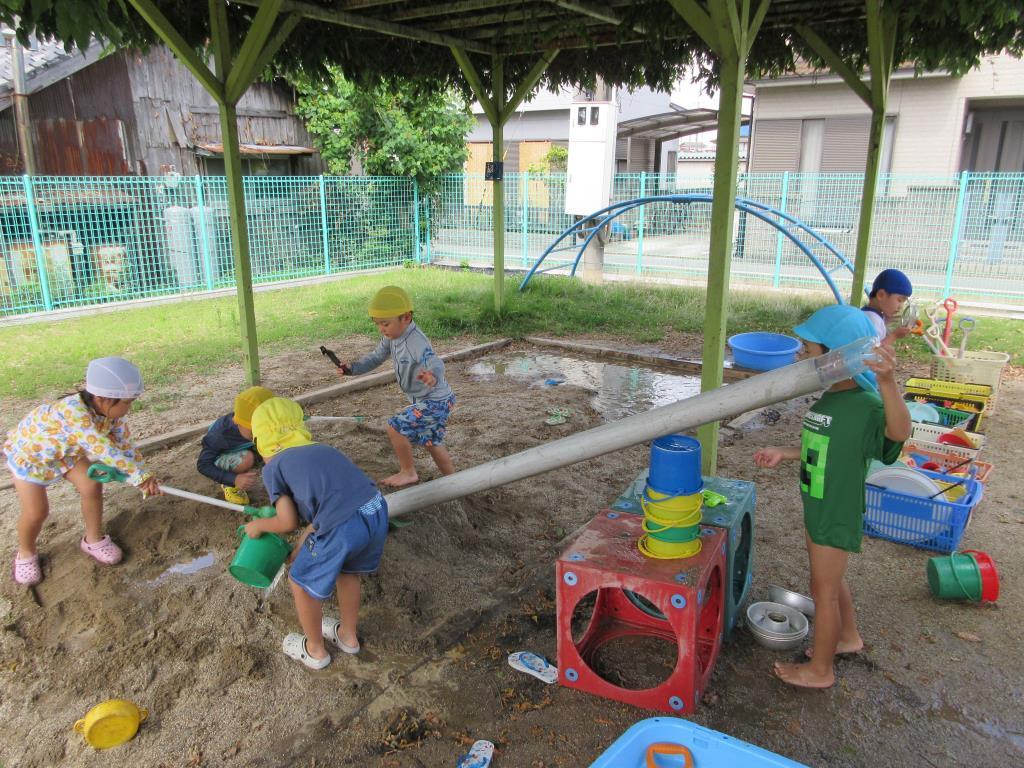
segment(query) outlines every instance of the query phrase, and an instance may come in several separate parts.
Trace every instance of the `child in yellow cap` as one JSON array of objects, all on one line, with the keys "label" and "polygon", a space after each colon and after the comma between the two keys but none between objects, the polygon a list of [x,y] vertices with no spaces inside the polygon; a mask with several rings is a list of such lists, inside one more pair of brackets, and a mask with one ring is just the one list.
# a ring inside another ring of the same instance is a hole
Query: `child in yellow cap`
[{"label": "child in yellow cap", "polygon": [[455,405],[455,396],[445,377],[444,363],[435,354],[429,341],[413,320],[413,304],[407,293],[398,286],[386,286],[378,291],[369,304],[369,314],[383,336],[374,351],[351,363],[343,363],[339,370],[339,376],[362,374],[371,371],[390,358],[400,387],[410,400],[410,405],[387,421],[387,433],[399,463],[399,471],[381,481],[385,485],[398,488],[419,482],[413,455],[413,444],[424,446],[443,475],[454,473],[454,465],[443,442],[449,417]]},{"label": "child in yellow cap", "polygon": [[[263,403],[253,415],[252,426],[256,448],[267,462],[262,477],[277,514],[273,517],[254,520],[245,526],[247,536],[258,539],[263,533],[288,533],[305,523],[307,530],[290,567],[289,580],[302,633],[289,633],[283,640],[283,652],[313,670],[324,668],[332,661],[324,640],[347,654],[357,654],[360,649],[357,628],[361,591],[360,576],[376,572],[381,558],[388,527],[387,504],[374,483],[341,452],[330,446],[314,443],[305,425],[301,405],[286,398],[273,398]],[[323,616],[322,603],[336,591],[341,620]]]},{"label": "child in yellow cap", "polygon": [[273,397],[273,392],[263,387],[255,386],[242,391],[235,399],[233,412],[226,414],[212,423],[202,441],[202,446],[197,462],[197,468],[200,473],[221,484],[225,499],[230,502],[245,505],[249,504],[248,490],[256,485],[259,476],[255,470],[257,456],[253,448],[251,425],[252,415],[259,405]]}]

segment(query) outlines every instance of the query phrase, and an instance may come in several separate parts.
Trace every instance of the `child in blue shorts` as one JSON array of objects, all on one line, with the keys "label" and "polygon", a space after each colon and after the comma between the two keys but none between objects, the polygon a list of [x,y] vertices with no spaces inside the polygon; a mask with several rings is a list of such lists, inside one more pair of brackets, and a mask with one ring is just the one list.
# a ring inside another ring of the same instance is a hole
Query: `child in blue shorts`
[{"label": "child in blue shorts", "polygon": [[434,353],[429,341],[413,321],[413,305],[407,293],[398,286],[387,286],[378,291],[369,304],[369,314],[382,334],[382,338],[373,352],[351,363],[342,363],[338,375],[361,374],[373,370],[390,357],[399,385],[411,401],[411,405],[387,421],[387,433],[399,463],[399,472],[380,481],[385,485],[398,488],[419,482],[413,456],[413,444],[424,446],[443,475],[453,474],[454,466],[447,449],[443,444],[448,420],[455,403],[455,396],[445,377],[444,364]]},{"label": "child in blue shorts", "polygon": [[[888,344],[875,347],[876,359],[867,363],[871,370],[831,386],[804,417],[800,447],[764,447],[753,455],[757,467],[772,468],[787,460],[801,462],[800,478],[806,543],[810,565],[811,591],[816,606],[813,651],[808,650],[809,661],[801,664],[776,662],[774,674],[791,685],[824,689],[834,685],[834,655],[859,652],[864,645],[856,624],[852,596],[845,577],[850,553],[860,552],[865,510],[865,482],[869,463],[875,459],[892,464],[899,456],[903,443],[911,434],[911,420],[894,375],[895,354]],[[817,356],[861,338],[875,336],[867,314],[849,305],[831,305],[819,310],[793,331],[804,340],[810,356]]]},{"label": "child in blue shorts", "polygon": [[[288,533],[304,522],[307,526],[290,567],[289,578],[296,610],[304,634],[288,633],[283,642],[283,652],[313,670],[324,669],[331,661],[325,639],[345,653],[354,654],[360,651],[357,629],[361,590],[360,575],[374,573],[378,568],[388,527],[387,505],[374,483],[341,452],[332,447],[314,443],[304,424],[303,412],[297,402],[283,398],[271,398],[258,407],[252,417],[252,430],[257,450],[267,462],[262,477],[277,515],[248,522],[245,534],[255,539],[264,533]],[[322,605],[336,590],[341,620],[323,616]]]},{"label": "child in blue shorts", "polygon": [[245,505],[249,504],[248,490],[254,487],[258,481],[258,474],[256,470],[257,456],[252,442],[251,419],[256,407],[273,397],[273,393],[264,387],[254,386],[243,391],[235,398],[233,411],[219,418],[212,423],[202,440],[201,450],[197,462],[197,470],[205,476],[221,484],[225,499],[230,502]]}]

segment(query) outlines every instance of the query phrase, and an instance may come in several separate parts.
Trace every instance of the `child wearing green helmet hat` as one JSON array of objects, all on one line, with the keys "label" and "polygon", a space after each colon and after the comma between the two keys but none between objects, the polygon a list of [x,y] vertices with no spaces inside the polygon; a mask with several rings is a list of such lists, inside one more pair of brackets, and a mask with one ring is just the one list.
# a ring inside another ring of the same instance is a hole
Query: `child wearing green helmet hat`
[{"label": "child wearing green helmet hat", "polygon": [[[877,346],[875,359],[866,362],[872,373],[836,383],[805,414],[799,447],[766,446],[753,455],[756,466],[772,469],[784,461],[799,461],[806,544],[810,561],[811,589],[816,611],[813,653],[808,650],[809,661],[802,664],[776,662],[775,674],[788,684],[823,689],[834,685],[834,658],[837,653],[857,653],[864,645],[856,624],[852,595],[845,577],[850,552],[860,552],[865,506],[864,485],[870,460],[894,463],[911,431],[911,419],[895,379],[895,354],[889,346]],[[847,305],[833,305],[820,309],[793,331],[805,341],[809,355],[816,356],[860,338],[875,336],[870,322],[862,311]]]},{"label": "child wearing green helmet hat", "polygon": [[434,352],[430,342],[413,320],[413,304],[405,290],[397,286],[386,286],[378,291],[369,304],[368,313],[381,332],[381,339],[374,351],[353,362],[343,362],[338,368],[339,377],[363,374],[376,368],[390,357],[398,384],[410,400],[410,405],[387,421],[387,434],[399,463],[399,472],[381,480],[382,485],[399,488],[414,484],[419,480],[414,461],[413,444],[424,446],[443,475],[454,473],[454,466],[443,440],[446,434],[447,423],[455,403],[455,396],[445,377],[444,364]]}]

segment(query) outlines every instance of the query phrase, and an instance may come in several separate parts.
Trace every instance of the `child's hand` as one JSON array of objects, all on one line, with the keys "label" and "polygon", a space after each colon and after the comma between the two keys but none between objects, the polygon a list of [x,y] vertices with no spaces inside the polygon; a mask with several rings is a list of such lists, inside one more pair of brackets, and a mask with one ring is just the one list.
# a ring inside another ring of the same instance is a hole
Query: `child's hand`
[{"label": "child's hand", "polygon": [[422,371],[415,377],[429,387],[433,387],[437,381],[436,377],[431,371]]},{"label": "child's hand", "polygon": [[773,468],[779,465],[785,458],[785,454],[782,448],[773,446],[769,446],[756,451],[753,458],[756,465],[763,468]]},{"label": "child's hand", "polygon": [[912,332],[912,328],[904,326],[894,329],[888,335],[896,339],[901,339],[907,336]]},{"label": "child's hand", "polygon": [[251,539],[259,538],[263,533],[261,522],[260,520],[253,520],[244,525],[246,535]]},{"label": "child's hand", "polygon": [[880,382],[895,383],[895,352],[889,345],[883,344],[875,347],[874,352],[875,352],[874,359],[870,359],[866,360],[866,366],[873,371]]},{"label": "child's hand", "polygon": [[291,552],[288,557],[286,562],[290,565],[292,563],[302,547],[307,538],[313,531],[313,525],[307,525],[304,529],[298,540],[293,547]]},{"label": "child's hand", "polygon": [[259,476],[257,472],[253,470],[248,471],[236,474],[234,486],[240,489],[247,490],[254,488],[256,486]]},{"label": "child's hand", "polygon": [[151,496],[164,495],[157,478],[151,477],[136,487],[138,487],[142,492],[145,499]]},{"label": "child's hand", "polygon": [[351,374],[351,368],[349,363],[343,362],[336,369],[337,373],[340,379],[344,379],[346,376]]}]

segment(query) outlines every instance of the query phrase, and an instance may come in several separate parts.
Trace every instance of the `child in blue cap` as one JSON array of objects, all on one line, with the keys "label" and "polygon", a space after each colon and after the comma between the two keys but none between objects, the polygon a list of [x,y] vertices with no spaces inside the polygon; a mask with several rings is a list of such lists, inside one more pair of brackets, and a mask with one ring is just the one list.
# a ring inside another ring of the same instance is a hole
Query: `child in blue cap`
[{"label": "child in blue cap", "polygon": [[[856,625],[852,596],[845,577],[850,552],[860,552],[865,510],[865,482],[869,464],[874,458],[890,464],[898,458],[903,442],[911,435],[911,419],[894,376],[895,353],[888,346],[877,346],[875,359],[867,362],[870,371],[837,383],[827,390],[804,416],[800,447],[765,447],[754,454],[755,465],[770,469],[787,460],[801,461],[800,478],[806,541],[811,571],[811,591],[816,607],[814,643],[808,663],[775,663],[775,674],[790,685],[824,689],[834,684],[833,657],[838,653],[857,653],[864,645]],[[805,341],[809,356],[817,356],[861,338],[874,336],[867,314],[847,305],[830,305],[819,310],[793,331]]]},{"label": "child in blue cap", "polygon": [[881,341],[901,338],[910,333],[910,328],[898,328],[890,333],[887,327],[887,323],[901,316],[907,302],[912,294],[912,285],[906,274],[899,270],[890,268],[882,271],[876,276],[869,294],[869,303],[862,308],[870,321],[876,336]]}]

